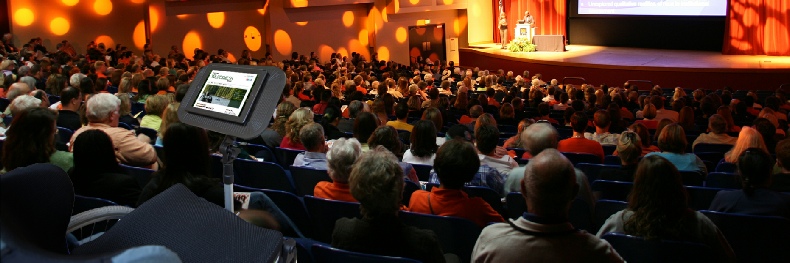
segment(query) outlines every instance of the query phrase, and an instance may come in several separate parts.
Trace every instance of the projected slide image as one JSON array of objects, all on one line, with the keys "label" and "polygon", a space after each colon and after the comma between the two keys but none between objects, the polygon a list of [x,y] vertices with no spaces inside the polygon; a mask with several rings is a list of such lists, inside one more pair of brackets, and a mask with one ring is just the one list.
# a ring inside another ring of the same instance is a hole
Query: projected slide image
[{"label": "projected slide image", "polygon": [[235,108],[239,108],[246,94],[247,90],[235,88],[208,85],[201,95],[200,99],[201,101],[218,105]]},{"label": "projected slide image", "polygon": [[726,0],[578,0],[578,13],[584,15],[584,14],[595,15],[648,15],[671,16],[726,16]]}]

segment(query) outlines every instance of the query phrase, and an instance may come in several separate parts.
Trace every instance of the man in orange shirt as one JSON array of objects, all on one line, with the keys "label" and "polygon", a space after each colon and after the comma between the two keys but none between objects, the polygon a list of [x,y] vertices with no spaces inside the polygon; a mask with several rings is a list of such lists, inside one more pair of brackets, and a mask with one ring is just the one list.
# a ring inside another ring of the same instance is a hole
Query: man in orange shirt
[{"label": "man in orange shirt", "polygon": [[561,152],[584,153],[592,154],[599,157],[603,163],[604,157],[604,152],[600,143],[596,141],[585,138],[584,133],[588,123],[588,117],[582,112],[576,111],[571,118],[571,124],[573,131],[573,137],[559,141],[557,149]]},{"label": "man in orange shirt", "polygon": [[326,199],[350,202],[359,202],[351,195],[348,180],[354,163],[358,158],[362,152],[360,143],[354,138],[349,139],[341,138],[334,142],[332,146],[326,155],[328,163],[328,173],[333,182],[322,181],[317,184],[314,189],[314,196]]},{"label": "man in orange shirt", "polygon": [[480,161],[473,145],[462,140],[449,140],[438,150],[434,164],[434,169],[440,181],[440,186],[432,188],[430,192],[419,190],[412,194],[409,205],[409,211],[444,216],[453,216],[467,219],[482,227],[491,222],[504,222],[504,218],[482,199],[478,197],[470,198],[462,189],[466,182],[470,182],[478,171],[480,165]]}]

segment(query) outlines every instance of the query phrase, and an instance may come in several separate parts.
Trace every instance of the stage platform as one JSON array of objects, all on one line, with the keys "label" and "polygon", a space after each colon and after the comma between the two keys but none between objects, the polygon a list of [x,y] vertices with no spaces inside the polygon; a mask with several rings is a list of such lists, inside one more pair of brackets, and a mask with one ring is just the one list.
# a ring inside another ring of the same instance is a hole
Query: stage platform
[{"label": "stage platform", "polygon": [[[472,44],[467,48],[459,49],[459,64],[464,67],[480,67],[481,69],[513,71],[520,75],[525,70],[529,70],[531,75],[541,72],[544,80],[557,79],[562,82],[563,77],[583,77],[587,83],[596,85],[605,84],[612,86],[621,86],[626,80],[648,80],[663,87],[674,87],[679,86],[686,88],[718,89],[727,86],[737,89],[756,90],[774,90],[787,83],[786,88],[790,88],[790,57],[731,55],[723,55],[718,52],[649,49],[572,45],[566,46],[566,52],[511,52],[500,48],[494,42],[484,44]],[[572,84],[580,84],[582,81],[568,81]]]}]

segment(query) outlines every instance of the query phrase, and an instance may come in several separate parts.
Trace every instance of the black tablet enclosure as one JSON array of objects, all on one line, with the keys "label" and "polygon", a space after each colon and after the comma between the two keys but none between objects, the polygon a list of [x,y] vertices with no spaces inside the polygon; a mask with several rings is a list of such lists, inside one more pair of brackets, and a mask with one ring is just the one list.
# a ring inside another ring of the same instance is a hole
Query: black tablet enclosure
[{"label": "black tablet enclosure", "polygon": [[267,126],[275,109],[285,84],[285,75],[283,71],[275,67],[250,66],[212,63],[200,70],[192,83],[179,108],[178,115],[181,122],[231,136],[247,139],[251,139],[260,135]]}]

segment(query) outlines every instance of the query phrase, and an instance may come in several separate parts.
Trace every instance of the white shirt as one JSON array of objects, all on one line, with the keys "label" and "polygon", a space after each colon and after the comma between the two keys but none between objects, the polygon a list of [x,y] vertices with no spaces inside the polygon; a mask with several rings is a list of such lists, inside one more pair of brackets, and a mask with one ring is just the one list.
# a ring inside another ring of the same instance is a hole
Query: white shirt
[{"label": "white shirt", "polygon": [[500,158],[490,157],[492,156],[487,156],[483,154],[478,154],[481,164],[485,164],[497,170],[501,174],[508,175],[512,169],[518,167],[518,163],[508,155],[505,155]]},{"label": "white shirt", "polygon": [[411,151],[412,150],[406,150],[403,156],[402,162],[404,162],[412,164],[417,164],[428,165],[433,166],[436,155],[434,152],[431,156],[426,157],[422,157],[414,156]]}]

